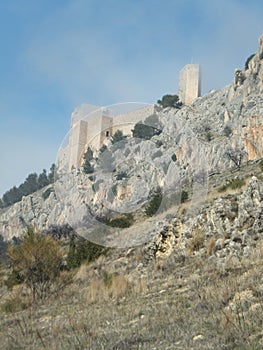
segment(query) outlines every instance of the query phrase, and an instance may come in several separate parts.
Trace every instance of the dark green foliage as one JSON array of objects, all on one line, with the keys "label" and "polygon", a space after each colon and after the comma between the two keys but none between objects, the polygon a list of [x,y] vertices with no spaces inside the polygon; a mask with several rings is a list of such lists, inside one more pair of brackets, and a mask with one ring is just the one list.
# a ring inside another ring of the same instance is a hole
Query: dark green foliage
[{"label": "dark green foliage", "polygon": [[83,165],[83,172],[86,174],[92,174],[94,171],[94,167],[92,166],[90,162],[93,160],[93,152],[89,146],[83,157],[84,162]]},{"label": "dark green foliage", "polygon": [[176,154],[174,153],[171,157],[171,158],[173,161],[174,162],[178,161],[177,160]]},{"label": "dark green foliage", "polygon": [[71,237],[69,247],[69,251],[67,257],[67,267],[70,269],[75,268],[80,266],[82,262],[91,262],[97,259],[99,256],[104,255],[107,253],[108,249],[87,240],[74,234]]},{"label": "dark green foliage", "polygon": [[85,160],[84,164],[83,165],[83,172],[86,174],[92,174],[94,172],[94,168],[93,167],[88,160]]},{"label": "dark green foliage", "polygon": [[115,197],[117,194],[117,184],[114,184],[111,189],[112,192]]},{"label": "dark green foliage", "polygon": [[132,131],[134,139],[135,138],[143,139],[146,140],[150,140],[154,135],[158,135],[163,131],[152,126],[146,125],[142,123],[137,123]]},{"label": "dark green foliage", "polygon": [[100,154],[102,154],[107,150],[107,146],[104,144],[103,144],[99,151]]},{"label": "dark green foliage", "polygon": [[25,279],[21,272],[17,271],[18,270],[13,269],[9,275],[5,282],[5,284],[8,288],[12,290],[12,288],[16,285],[18,285],[24,282]]},{"label": "dark green foliage", "polygon": [[127,173],[123,171],[120,172],[115,175],[116,180],[121,180],[128,177]]},{"label": "dark green foliage", "polygon": [[223,135],[227,137],[229,137],[232,133],[232,128],[231,130],[230,126],[226,125],[223,130]]},{"label": "dark green foliage", "polygon": [[112,144],[115,144],[126,139],[126,136],[124,136],[122,131],[121,130],[117,130],[113,136],[112,136],[111,140]]},{"label": "dark green foliage", "polygon": [[262,172],[263,172],[263,159],[261,159],[259,163],[259,166]]},{"label": "dark green foliage", "polygon": [[66,225],[51,225],[48,229],[43,232],[43,234],[48,235],[49,235],[54,239],[58,240],[63,239],[67,239],[71,236],[73,229],[69,224],[64,224]]},{"label": "dark green foliage", "polygon": [[35,192],[40,189],[41,189],[49,184],[54,182],[54,178],[56,170],[54,163],[50,168],[50,172],[48,175],[45,169],[43,171],[39,176],[35,173],[29,174],[25,181],[18,187],[15,186],[9,190],[5,192],[1,200],[0,207],[3,208],[11,205],[21,200],[23,196],[26,196]]},{"label": "dark green foliage", "polygon": [[47,172],[44,168],[43,171],[38,177],[38,187],[39,189],[44,187],[48,185],[50,182],[48,178]]},{"label": "dark green foliage", "polygon": [[158,148],[162,146],[163,144],[164,143],[160,140],[157,140],[156,143],[156,147],[158,147]]},{"label": "dark green foliage", "polygon": [[0,233],[0,266],[6,263],[7,263],[7,258],[6,253],[8,246],[7,242],[4,240],[2,235]]},{"label": "dark green foliage", "polygon": [[42,198],[45,200],[49,197],[52,192],[54,192],[54,189],[51,187],[47,188],[42,194]]},{"label": "dark green foliage", "polygon": [[162,197],[163,199],[162,193],[160,188],[158,188],[150,198],[150,200],[147,205],[145,209],[145,212],[147,216],[153,216],[159,209],[162,202]]},{"label": "dark green foliage", "polygon": [[249,64],[249,63],[251,60],[255,55],[255,53],[254,53],[250,55],[247,59],[245,63],[245,69],[247,70],[249,67],[248,68]]},{"label": "dark green foliage", "polygon": [[130,213],[126,213],[128,214],[123,214],[123,215],[116,218],[101,217],[97,220],[108,226],[112,227],[123,228],[127,228],[133,225],[134,221],[134,218],[132,214]]},{"label": "dark green foliage", "polygon": [[50,168],[50,171],[48,175],[48,179],[50,184],[55,182],[56,176],[56,165],[53,163]]},{"label": "dark green foliage", "polygon": [[238,179],[235,179],[230,182],[229,183],[222,186],[218,189],[218,192],[223,192],[227,190],[229,188],[234,190],[235,189],[241,188],[241,187],[245,185],[245,181],[246,180],[242,179],[236,178]]},{"label": "dark green foliage", "polygon": [[182,105],[182,104],[179,100],[179,99],[178,95],[175,95],[167,94],[163,96],[162,99],[157,101],[157,103],[161,105],[163,108],[170,107],[180,108]]},{"label": "dark green foliage", "polygon": [[89,146],[83,157],[85,159],[83,160],[92,161],[93,159],[93,152],[91,148]]},{"label": "dark green foliage", "polygon": [[213,138],[211,132],[210,131],[205,134],[206,140],[206,141],[210,142],[212,139]]},{"label": "dark green foliage", "polygon": [[188,192],[184,190],[182,190],[181,195],[181,202],[183,203],[187,201],[188,199]]}]

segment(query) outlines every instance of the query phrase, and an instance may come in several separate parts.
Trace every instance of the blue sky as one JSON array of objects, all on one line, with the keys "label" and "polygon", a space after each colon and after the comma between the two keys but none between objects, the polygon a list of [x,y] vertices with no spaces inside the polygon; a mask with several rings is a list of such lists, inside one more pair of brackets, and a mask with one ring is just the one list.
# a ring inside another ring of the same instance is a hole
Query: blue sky
[{"label": "blue sky", "polygon": [[203,94],[212,89],[219,89],[231,82],[236,67],[243,67],[247,57],[257,50],[259,37],[263,32],[263,2],[250,0],[121,0],[0,0],[0,28],[1,50],[0,81],[0,154],[1,171],[0,182],[0,195],[14,185],[19,185],[29,173],[47,168],[56,160],[57,151],[70,125],[70,115],[74,108],[83,103],[105,106],[115,103],[135,101],[149,103],[153,103],[165,94],[177,92],[179,70],[187,63],[201,63],[203,77],[202,88]]}]

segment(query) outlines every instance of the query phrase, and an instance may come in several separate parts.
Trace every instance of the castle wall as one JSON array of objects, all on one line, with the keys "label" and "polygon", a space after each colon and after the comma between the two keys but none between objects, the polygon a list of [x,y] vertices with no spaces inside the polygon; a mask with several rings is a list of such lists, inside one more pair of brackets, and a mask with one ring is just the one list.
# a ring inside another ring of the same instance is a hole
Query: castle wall
[{"label": "castle wall", "polygon": [[132,128],[133,130],[135,124],[141,121],[144,121],[146,118],[154,113],[154,105],[148,105],[148,106],[119,115],[115,117],[114,116],[113,123],[112,133],[114,134],[117,130],[121,130],[125,136],[132,136]]},{"label": "castle wall", "polygon": [[85,147],[87,138],[87,134],[88,124],[86,121],[81,120],[72,125],[70,132],[69,141],[69,148],[70,152],[69,157],[69,170],[76,167],[80,162],[81,158],[83,155],[83,151]]},{"label": "castle wall", "polygon": [[200,66],[197,64],[188,64],[180,71],[179,82],[179,97],[182,102],[186,105],[190,105],[196,98],[200,96],[201,91],[201,87]]}]

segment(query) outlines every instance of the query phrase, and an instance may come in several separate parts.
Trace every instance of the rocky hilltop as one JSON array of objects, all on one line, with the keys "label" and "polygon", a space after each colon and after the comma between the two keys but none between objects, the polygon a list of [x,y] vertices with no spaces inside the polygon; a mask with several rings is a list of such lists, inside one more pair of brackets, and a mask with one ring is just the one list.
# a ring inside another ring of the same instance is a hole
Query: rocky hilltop
[{"label": "rocky hilltop", "polygon": [[[32,195],[25,197],[19,202],[2,212],[0,218],[0,233],[7,240],[22,234],[25,226],[32,225],[42,230],[54,225],[70,225],[88,238],[94,238],[94,228],[101,228],[98,219],[134,213],[136,223],[128,245],[137,245],[155,237],[165,227],[171,223],[167,217],[172,217],[180,227],[178,230],[185,235],[183,224],[179,224],[176,215],[183,193],[187,193],[189,204],[188,216],[185,220],[191,221],[190,216],[195,217],[196,222],[190,224],[191,231],[194,227],[200,229],[202,221],[209,235],[222,232],[235,232],[243,242],[249,234],[241,223],[244,218],[238,209],[235,215],[233,207],[253,206],[253,210],[248,212],[254,220],[261,215],[260,205],[262,197],[260,180],[256,178],[251,179],[244,195],[235,198],[224,196],[218,199],[209,210],[211,214],[204,210],[206,198],[209,194],[209,184],[214,174],[223,173],[234,166],[257,160],[263,157],[263,37],[260,37],[258,52],[251,58],[243,70],[236,70],[233,82],[221,90],[211,92],[197,99],[189,106],[163,109],[156,105],[154,116],[149,116],[148,124],[157,128],[160,132],[149,139],[131,138],[123,140],[116,144],[109,146],[107,150],[92,162],[95,171],[90,177],[80,171],[69,173],[59,173],[55,183]],[[162,201],[155,217],[143,219],[141,214],[158,189],[162,191]],[[113,235],[120,239],[115,229],[109,232],[108,241],[98,242],[115,246]],[[144,233],[143,237],[136,237],[137,223]],[[246,196],[254,198],[251,203],[247,204]],[[252,232],[261,232],[259,227]],[[231,215],[231,219],[227,213],[229,208]],[[247,224],[248,231],[252,226]],[[242,243],[238,239],[236,244]],[[257,195],[252,194],[257,190]]]}]

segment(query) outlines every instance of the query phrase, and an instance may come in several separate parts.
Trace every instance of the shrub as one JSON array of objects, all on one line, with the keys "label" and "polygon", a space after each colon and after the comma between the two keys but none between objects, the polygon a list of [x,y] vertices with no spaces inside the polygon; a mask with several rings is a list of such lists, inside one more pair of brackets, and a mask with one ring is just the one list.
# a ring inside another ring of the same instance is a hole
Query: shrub
[{"label": "shrub", "polygon": [[181,202],[183,203],[187,201],[188,199],[188,192],[184,190],[181,192]]},{"label": "shrub", "polygon": [[5,285],[9,288],[7,289],[11,289],[16,285],[18,285],[24,282],[24,276],[18,271],[13,269],[8,277],[5,282]]},{"label": "shrub", "polygon": [[192,253],[192,252],[200,250],[204,245],[205,238],[203,232],[200,231],[202,230],[196,230],[198,231],[194,232],[193,236],[190,241],[189,246],[189,252]]},{"label": "shrub", "polygon": [[1,305],[1,310],[6,313],[11,313],[23,310],[27,307],[26,303],[24,303],[18,295],[15,295],[15,296],[8,299]]},{"label": "shrub", "polygon": [[133,137],[136,138],[147,140],[150,140],[154,135],[158,135],[163,131],[159,129],[149,125],[146,125],[140,122],[135,125],[133,130],[132,131]]},{"label": "shrub", "polygon": [[180,108],[182,105],[182,104],[179,100],[179,99],[178,95],[175,95],[167,94],[163,96],[162,99],[157,101],[157,103],[161,105],[163,108],[170,107]]},{"label": "shrub", "polygon": [[245,63],[245,69],[247,70],[249,67],[249,63],[251,60],[255,55],[255,53],[254,53],[250,55],[247,59]]},{"label": "shrub", "polygon": [[132,213],[126,213],[121,216],[116,218],[112,218],[104,217],[98,218],[98,220],[106,225],[111,227],[122,228],[127,228],[133,225],[134,221],[134,217],[133,217]]},{"label": "shrub", "polygon": [[17,245],[11,245],[8,249],[8,254],[11,260],[13,270],[20,274],[29,288],[34,301],[38,299],[43,299],[48,296],[49,291],[52,284],[60,274],[60,270],[62,263],[62,252],[57,242],[50,236],[46,236],[37,232],[32,228],[28,227],[26,233],[23,237],[21,243]]},{"label": "shrub", "polygon": [[69,269],[75,268],[80,266],[82,262],[86,261],[87,263],[91,262],[95,260],[100,256],[104,254],[108,251],[108,249],[104,247],[87,240],[74,234],[71,237],[69,247],[69,251],[67,257],[67,265]]},{"label": "shrub", "polygon": [[123,171],[119,172],[119,173],[115,175],[116,180],[121,180],[128,177],[127,173],[124,171]]},{"label": "shrub", "polygon": [[229,188],[234,190],[235,189],[241,188],[241,187],[245,185],[245,181],[246,180],[242,179],[236,178],[238,179],[235,179],[230,182],[229,183],[222,186],[218,189],[218,192],[223,192],[227,190]]},{"label": "shrub", "polygon": [[171,156],[172,161],[175,162],[177,161],[177,157],[175,153]]},{"label": "shrub", "polygon": [[93,167],[88,160],[85,160],[84,164],[83,165],[83,170],[85,174],[92,174],[94,172],[94,168]]},{"label": "shrub", "polygon": [[47,188],[42,194],[42,198],[45,200],[49,197],[52,192],[54,192],[54,189],[51,187]]},{"label": "shrub", "polygon": [[232,128],[231,130],[230,126],[226,125],[223,130],[223,135],[227,137],[229,137],[232,133]]},{"label": "shrub", "polygon": [[126,139],[126,136],[124,136],[122,131],[121,130],[117,130],[113,136],[112,136],[111,140],[112,144],[114,144]]},{"label": "shrub", "polygon": [[210,142],[211,141],[213,137],[211,132],[210,131],[205,134],[206,141]]},{"label": "shrub", "polygon": [[263,159],[261,159],[259,163],[260,170],[263,172]]},{"label": "shrub", "polygon": [[145,209],[145,214],[148,216],[153,216],[158,210],[159,209],[162,202],[162,198],[163,198],[161,190],[158,188],[155,192],[150,200],[147,205]]}]

